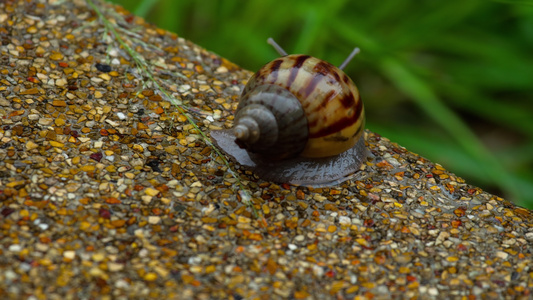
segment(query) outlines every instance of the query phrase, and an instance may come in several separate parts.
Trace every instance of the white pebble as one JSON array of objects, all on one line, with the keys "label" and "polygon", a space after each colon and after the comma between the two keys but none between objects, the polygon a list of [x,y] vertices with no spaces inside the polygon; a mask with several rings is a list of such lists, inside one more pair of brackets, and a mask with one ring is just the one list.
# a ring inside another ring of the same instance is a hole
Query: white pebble
[{"label": "white pebble", "polygon": [[438,296],[439,294],[439,293],[438,289],[434,287],[430,287],[429,289],[428,287],[428,294],[432,296]]},{"label": "white pebble", "polygon": [[149,216],[148,219],[148,223],[151,224],[158,224],[160,222],[161,218],[157,216]]},{"label": "white pebble", "polygon": [[108,119],[104,121],[114,127],[120,126],[118,125],[120,124],[116,122]]},{"label": "white pebble", "polygon": [[509,255],[508,253],[502,251],[498,251],[497,253],[496,251],[496,256],[502,259],[502,260],[506,260]]},{"label": "white pebble", "polygon": [[342,225],[350,225],[351,223],[351,219],[349,217],[345,216],[340,216],[339,219],[339,223]]},{"label": "white pebble", "polygon": [[71,250],[67,250],[69,251],[64,251],[63,256],[68,259],[74,259],[76,256],[76,252]]},{"label": "white pebble", "polygon": [[22,249],[22,247],[18,244],[14,244],[10,245],[8,249],[10,252],[14,252],[17,253],[21,251]]},{"label": "white pebble", "polygon": [[6,280],[11,281],[15,280],[16,279],[18,275],[13,271],[12,270],[8,270],[4,272],[4,276]]},{"label": "white pebble", "polygon": [[324,269],[321,267],[317,265],[313,265],[312,269],[314,274],[318,277],[322,277],[324,273]]}]

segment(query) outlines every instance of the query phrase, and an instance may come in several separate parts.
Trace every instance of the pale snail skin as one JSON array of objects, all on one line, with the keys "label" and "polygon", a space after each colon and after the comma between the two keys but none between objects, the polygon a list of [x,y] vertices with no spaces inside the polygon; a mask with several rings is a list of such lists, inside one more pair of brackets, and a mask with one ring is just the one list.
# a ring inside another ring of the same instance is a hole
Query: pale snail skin
[{"label": "pale snail skin", "polygon": [[356,48],[339,68],[325,61],[306,55],[289,55],[271,39],[267,41],[274,46],[282,56],[263,66],[248,82],[243,91],[235,114],[234,127],[229,130],[220,130],[211,132],[212,139],[221,149],[243,166],[249,168],[262,179],[280,183],[315,186],[326,186],[343,182],[359,169],[367,156],[367,150],[364,144],[364,108],[357,88],[348,76],[341,70],[360,49]]}]

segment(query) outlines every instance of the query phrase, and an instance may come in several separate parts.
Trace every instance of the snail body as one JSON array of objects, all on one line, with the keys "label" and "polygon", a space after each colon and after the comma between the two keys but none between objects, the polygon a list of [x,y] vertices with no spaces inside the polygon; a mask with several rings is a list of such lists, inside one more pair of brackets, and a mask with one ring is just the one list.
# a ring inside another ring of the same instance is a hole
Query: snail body
[{"label": "snail body", "polygon": [[272,61],[261,68],[247,83],[242,93],[235,115],[233,130],[212,131],[211,135],[216,144],[243,166],[250,168],[263,179],[277,182],[321,186],[339,182],[359,169],[367,154],[364,142],[364,109],[357,87],[341,69],[325,61],[306,55],[289,55],[269,38],[269,40],[283,56]]}]

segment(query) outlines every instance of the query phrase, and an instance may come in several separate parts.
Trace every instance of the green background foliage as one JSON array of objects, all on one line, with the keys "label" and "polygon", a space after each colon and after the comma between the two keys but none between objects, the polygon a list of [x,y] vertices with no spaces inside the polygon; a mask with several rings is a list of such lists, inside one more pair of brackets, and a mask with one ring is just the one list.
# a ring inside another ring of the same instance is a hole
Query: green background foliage
[{"label": "green background foliage", "polygon": [[250,70],[256,70],[278,55],[265,40],[271,36],[290,53],[306,53],[339,65],[356,45],[362,50],[345,70],[357,85],[365,104],[368,128],[447,168],[471,183],[527,207],[533,207],[533,1],[482,1],[478,0],[422,1],[400,1],[396,0],[364,1],[330,0],[326,1],[162,0],[114,0],[132,12],[163,28],[173,32]]}]

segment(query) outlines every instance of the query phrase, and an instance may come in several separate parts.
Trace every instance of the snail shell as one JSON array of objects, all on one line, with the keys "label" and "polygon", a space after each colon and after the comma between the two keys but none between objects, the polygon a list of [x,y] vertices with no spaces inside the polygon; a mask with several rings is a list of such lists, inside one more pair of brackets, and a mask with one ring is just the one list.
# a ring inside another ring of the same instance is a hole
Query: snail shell
[{"label": "snail shell", "polygon": [[233,129],[210,132],[212,137],[218,146],[242,165],[249,168],[262,178],[273,182],[322,186],[341,182],[360,168],[367,155],[367,151],[364,144],[364,109],[357,87],[342,70],[325,61],[306,55],[286,55],[270,62],[263,67],[249,80],[242,93],[235,115]]}]

